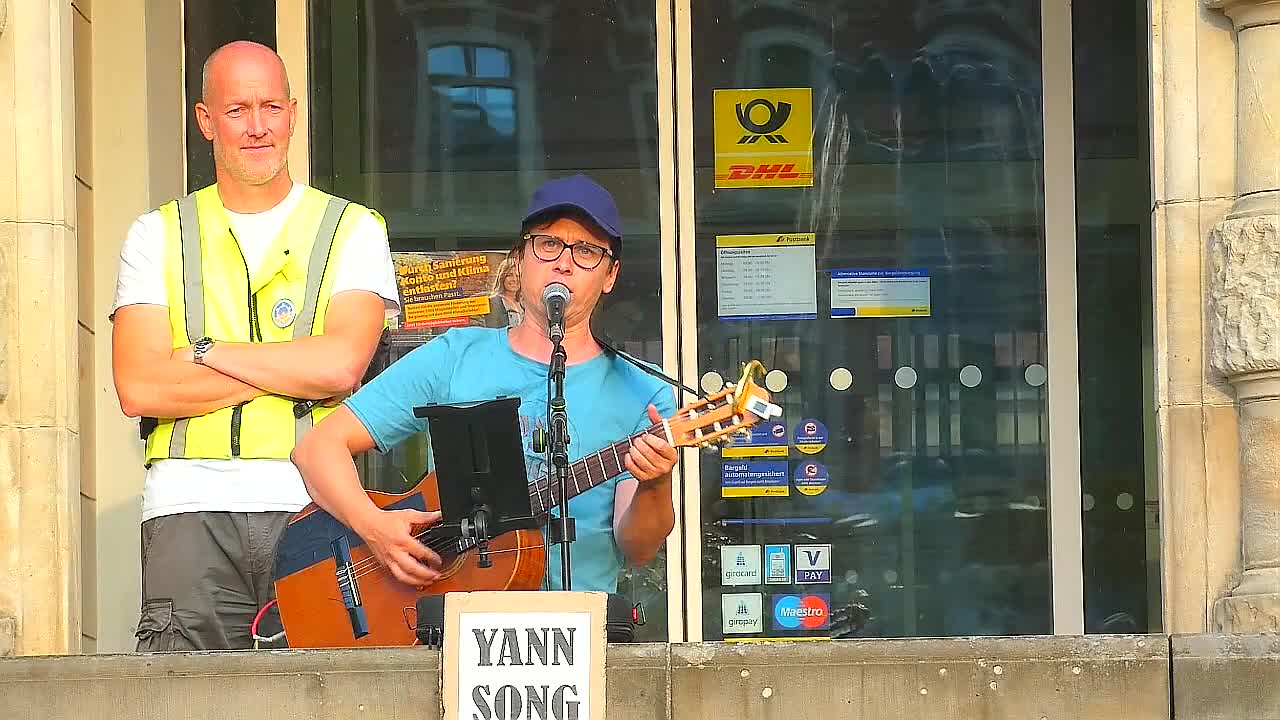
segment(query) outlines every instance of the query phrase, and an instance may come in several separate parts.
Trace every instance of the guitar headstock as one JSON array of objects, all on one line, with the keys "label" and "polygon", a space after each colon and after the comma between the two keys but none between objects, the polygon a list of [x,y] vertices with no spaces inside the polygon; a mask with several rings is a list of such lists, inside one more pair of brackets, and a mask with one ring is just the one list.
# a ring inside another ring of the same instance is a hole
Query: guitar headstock
[{"label": "guitar headstock", "polygon": [[782,409],[772,402],[769,392],[755,382],[755,375],[763,372],[763,364],[753,360],[745,365],[738,383],[728,384],[720,391],[683,407],[667,421],[676,447],[698,447],[722,443],[732,434],[747,431],[761,421],[781,415]]}]

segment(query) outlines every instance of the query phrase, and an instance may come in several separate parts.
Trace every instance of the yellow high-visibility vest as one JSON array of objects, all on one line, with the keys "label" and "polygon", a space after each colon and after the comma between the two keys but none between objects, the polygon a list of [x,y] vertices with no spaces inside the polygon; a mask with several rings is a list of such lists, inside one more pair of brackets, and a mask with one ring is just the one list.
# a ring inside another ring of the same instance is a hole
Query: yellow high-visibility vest
[{"label": "yellow high-visibility vest", "polygon": [[[164,274],[174,349],[185,347],[206,336],[222,342],[280,342],[322,333],[334,275],[334,264],[361,219],[369,213],[385,226],[384,219],[373,210],[307,186],[258,268],[250,272],[214,184],[160,207],[164,225]],[[317,406],[295,418],[297,399],[269,395],[193,418],[158,418],[146,441],[146,463],[165,458],[250,459],[287,459],[298,439],[334,408]]]}]

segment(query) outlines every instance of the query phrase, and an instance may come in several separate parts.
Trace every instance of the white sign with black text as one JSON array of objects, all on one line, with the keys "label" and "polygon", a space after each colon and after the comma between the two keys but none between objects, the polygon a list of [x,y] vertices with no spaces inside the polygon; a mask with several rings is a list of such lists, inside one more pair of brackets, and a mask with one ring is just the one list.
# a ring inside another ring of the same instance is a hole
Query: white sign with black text
[{"label": "white sign with black text", "polygon": [[444,698],[445,720],[603,720],[604,699],[605,595],[601,593],[559,592],[480,592],[447,594],[446,598],[444,658],[445,683]]}]

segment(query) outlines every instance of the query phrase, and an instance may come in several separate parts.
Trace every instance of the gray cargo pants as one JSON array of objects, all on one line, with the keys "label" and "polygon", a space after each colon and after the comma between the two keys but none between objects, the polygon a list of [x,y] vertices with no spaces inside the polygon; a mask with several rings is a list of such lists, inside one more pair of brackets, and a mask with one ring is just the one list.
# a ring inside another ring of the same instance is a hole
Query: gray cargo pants
[{"label": "gray cargo pants", "polygon": [[[241,649],[254,647],[250,629],[257,612],[274,598],[272,575],[277,543],[292,514],[287,512],[234,513],[228,512],[194,512],[156,517],[141,525],[142,606],[136,634],[138,652]],[[279,617],[274,605],[259,622],[258,635],[267,638],[281,631]],[[265,646],[285,647],[284,640]]]}]

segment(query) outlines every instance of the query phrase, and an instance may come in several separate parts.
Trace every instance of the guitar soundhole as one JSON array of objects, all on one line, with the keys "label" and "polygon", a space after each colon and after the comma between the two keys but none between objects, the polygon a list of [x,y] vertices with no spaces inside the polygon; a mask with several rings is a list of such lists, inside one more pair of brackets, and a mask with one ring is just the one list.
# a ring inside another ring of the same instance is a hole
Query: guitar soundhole
[{"label": "guitar soundhole", "polygon": [[471,558],[473,552],[469,550],[454,557],[451,561],[446,563],[440,580],[445,580],[450,578],[460,572]]}]

